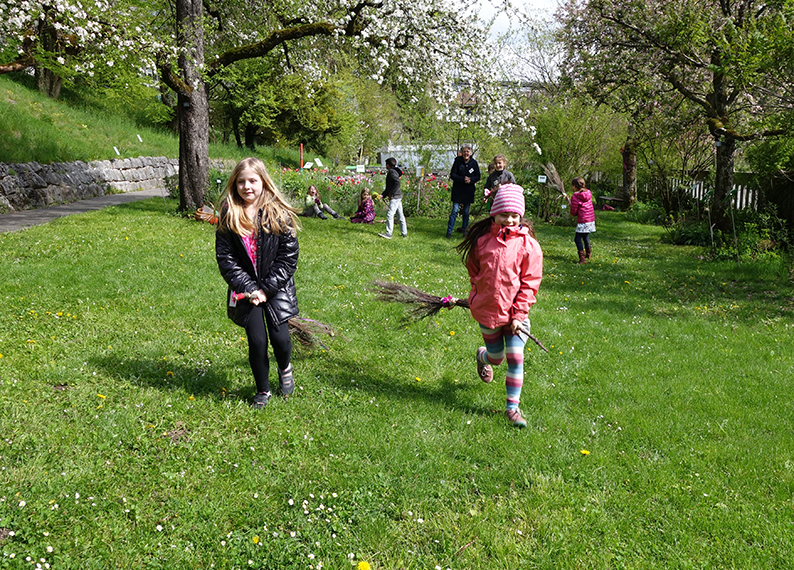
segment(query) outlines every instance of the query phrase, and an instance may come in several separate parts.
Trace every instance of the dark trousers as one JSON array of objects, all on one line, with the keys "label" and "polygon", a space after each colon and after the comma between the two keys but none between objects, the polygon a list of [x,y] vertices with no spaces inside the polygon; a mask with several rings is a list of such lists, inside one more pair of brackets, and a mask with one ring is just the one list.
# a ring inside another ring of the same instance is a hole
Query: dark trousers
[{"label": "dark trousers", "polygon": [[584,249],[591,249],[589,238],[589,233],[584,233],[576,232],[575,237],[575,243],[578,251],[582,251]]},{"label": "dark trousers", "polygon": [[273,324],[264,309],[264,305],[260,304],[252,308],[245,331],[247,335],[249,351],[249,361],[257,388],[257,392],[270,392],[269,380],[268,335],[273,348],[273,352],[279,368],[283,370],[289,366],[291,357],[292,344],[289,332],[289,326],[288,322],[278,325]]}]

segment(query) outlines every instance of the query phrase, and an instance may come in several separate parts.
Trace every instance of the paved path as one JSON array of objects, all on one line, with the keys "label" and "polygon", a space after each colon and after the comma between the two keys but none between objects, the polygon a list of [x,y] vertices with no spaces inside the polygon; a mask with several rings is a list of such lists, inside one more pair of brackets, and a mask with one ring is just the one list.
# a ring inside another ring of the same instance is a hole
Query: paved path
[{"label": "paved path", "polygon": [[0,214],[0,232],[12,232],[36,225],[44,224],[57,218],[72,214],[98,210],[110,206],[132,202],[154,197],[162,197],[166,194],[164,189],[149,189],[119,194],[107,195],[78,201],[67,204],[3,214]]}]

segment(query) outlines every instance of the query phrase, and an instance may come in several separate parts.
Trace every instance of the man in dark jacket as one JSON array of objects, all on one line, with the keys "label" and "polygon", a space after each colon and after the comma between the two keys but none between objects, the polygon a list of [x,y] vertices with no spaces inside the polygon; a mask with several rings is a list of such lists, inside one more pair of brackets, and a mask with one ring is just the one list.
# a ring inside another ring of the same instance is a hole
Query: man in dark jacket
[{"label": "man in dark jacket", "polygon": [[478,162],[472,156],[472,149],[470,144],[463,144],[460,153],[453,163],[450,176],[453,182],[451,194],[452,210],[449,219],[446,235],[447,239],[451,238],[459,210],[462,210],[463,217],[462,228],[464,235],[468,228],[470,207],[474,200],[475,185],[481,178]]},{"label": "man in dark jacket", "polygon": [[400,178],[403,172],[397,167],[396,159],[390,156],[385,162],[387,169],[385,189],[382,195],[384,199],[388,199],[389,203],[387,212],[386,229],[385,233],[378,233],[379,236],[386,239],[391,239],[393,230],[395,213],[397,213],[402,237],[407,237],[407,225],[402,206],[402,196],[400,188],[401,184]]}]

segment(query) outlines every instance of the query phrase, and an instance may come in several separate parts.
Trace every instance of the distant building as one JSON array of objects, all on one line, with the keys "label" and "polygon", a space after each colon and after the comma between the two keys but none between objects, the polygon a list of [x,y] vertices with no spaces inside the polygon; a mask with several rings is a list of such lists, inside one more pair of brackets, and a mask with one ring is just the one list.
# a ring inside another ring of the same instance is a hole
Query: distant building
[{"label": "distant building", "polygon": [[383,168],[387,158],[394,157],[402,168],[415,168],[422,165],[427,173],[431,171],[437,172],[449,170],[457,154],[457,149],[445,145],[433,144],[394,144],[390,142],[378,151],[378,161]]}]

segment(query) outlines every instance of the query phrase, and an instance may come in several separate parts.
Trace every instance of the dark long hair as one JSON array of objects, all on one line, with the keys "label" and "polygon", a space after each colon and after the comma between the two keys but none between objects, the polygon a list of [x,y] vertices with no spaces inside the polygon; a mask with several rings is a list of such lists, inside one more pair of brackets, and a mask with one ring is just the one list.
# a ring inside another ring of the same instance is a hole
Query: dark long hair
[{"label": "dark long hair", "polygon": [[[479,239],[481,237],[489,232],[491,227],[494,222],[494,218],[490,216],[469,226],[468,230],[462,242],[456,246],[455,250],[460,253],[463,264],[467,265],[469,257],[474,250]],[[531,237],[536,238],[533,223],[528,219],[522,216],[521,221],[521,225],[527,227]]]}]

